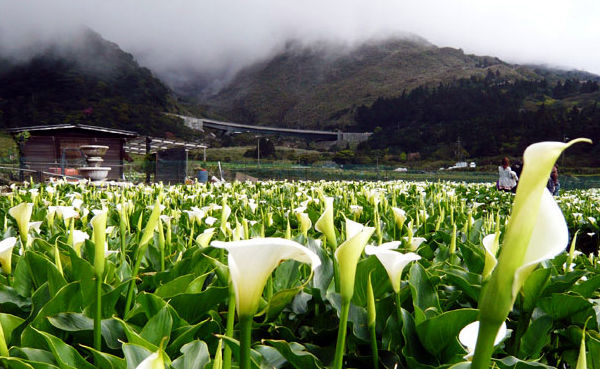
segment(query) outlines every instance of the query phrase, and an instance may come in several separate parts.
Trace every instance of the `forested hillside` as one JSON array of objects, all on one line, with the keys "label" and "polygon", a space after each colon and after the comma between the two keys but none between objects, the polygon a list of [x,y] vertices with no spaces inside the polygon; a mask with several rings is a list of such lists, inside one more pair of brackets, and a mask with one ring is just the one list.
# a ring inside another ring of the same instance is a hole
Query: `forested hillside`
[{"label": "forested hillside", "polygon": [[370,106],[362,106],[357,109],[355,117],[359,129],[375,131],[370,141],[360,146],[361,150],[381,149],[393,153],[419,152],[422,157],[441,158],[455,157],[456,143],[460,140],[465,156],[476,157],[500,155],[520,155],[526,146],[536,141],[549,140],[563,141],[568,138],[589,137],[595,141],[593,148],[583,145],[576,149],[588,165],[600,165],[600,146],[597,141],[600,136],[600,95],[598,82],[573,79],[551,84],[544,80],[528,80],[506,81],[497,74],[490,71],[485,78],[474,77],[441,84],[434,88],[420,87],[393,98],[379,98]]},{"label": "forested hillside", "polygon": [[25,61],[0,54],[0,127],[10,127],[67,123],[83,123],[129,130],[163,136],[167,131],[182,136],[191,133],[176,119],[162,113],[176,110],[170,90],[146,68],[140,67],[131,54],[125,53],[118,46],[103,39],[91,30],[85,30],[82,35],[66,46],[51,45]]}]

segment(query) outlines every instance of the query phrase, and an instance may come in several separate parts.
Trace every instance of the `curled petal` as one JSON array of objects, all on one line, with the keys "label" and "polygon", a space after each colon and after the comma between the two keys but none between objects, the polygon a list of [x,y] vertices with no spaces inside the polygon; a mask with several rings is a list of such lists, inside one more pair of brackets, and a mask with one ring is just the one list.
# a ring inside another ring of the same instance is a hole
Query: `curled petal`
[{"label": "curled petal", "polygon": [[4,272],[8,274],[11,274],[12,251],[17,241],[16,237],[8,237],[0,242],[0,263]]},{"label": "curled petal", "polygon": [[211,246],[228,250],[228,264],[236,298],[236,305],[239,316],[253,316],[257,311],[263,289],[268,278],[281,261],[291,259],[310,264],[313,270],[320,265],[320,260],[316,254],[297,242],[280,238],[257,238],[232,242],[212,241]]},{"label": "curled petal", "polygon": [[341,285],[340,292],[343,301],[348,301],[353,297],[356,268],[361,254],[375,229],[374,227],[363,227],[357,234],[356,232],[358,223],[346,220],[348,234],[354,234],[353,237],[349,238],[336,249],[335,256],[339,266],[340,281]]},{"label": "curled petal", "polygon": [[325,209],[323,213],[320,217],[315,224],[315,229],[321,233],[325,234],[327,241],[331,246],[336,247],[337,245],[337,241],[335,233],[334,222],[334,218],[333,197],[325,197]]},{"label": "curled petal", "polygon": [[392,250],[392,247],[397,247],[400,242],[393,242],[392,245],[383,244],[380,246],[367,246],[364,252],[368,255],[375,255],[384,267],[390,279],[393,289],[397,294],[400,290],[400,284],[402,271],[408,263],[421,259],[419,255],[411,252],[405,254]]},{"label": "curled petal", "polygon": [[[472,356],[475,349],[478,335],[479,325],[479,321],[476,321],[469,324],[462,329],[459,334],[459,339],[460,343],[464,346],[468,353],[464,358],[469,358]],[[507,331],[506,323],[502,323],[494,341],[494,345],[496,345],[503,341],[506,337],[508,332]]]}]

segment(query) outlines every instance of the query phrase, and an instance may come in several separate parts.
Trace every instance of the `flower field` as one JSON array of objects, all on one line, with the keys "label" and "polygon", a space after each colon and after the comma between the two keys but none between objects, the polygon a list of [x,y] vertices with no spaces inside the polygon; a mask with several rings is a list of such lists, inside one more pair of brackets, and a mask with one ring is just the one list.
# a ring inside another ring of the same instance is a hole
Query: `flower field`
[{"label": "flower field", "polygon": [[[597,255],[600,209],[600,191],[570,191],[554,199],[544,189],[548,171],[566,144],[534,147],[525,156],[526,163],[517,195],[498,191],[491,185],[413,182],[275,182],[105,187],[61,182],[13,186],[0,196],[0,218],[4,223],[0,252],[0,362],[7,368],[95,368],[118,369],[153,368],[197,369],[208,368],[487,368],[600,368],[600,272]],[[527,165],[528,155],[538,166]]]}]

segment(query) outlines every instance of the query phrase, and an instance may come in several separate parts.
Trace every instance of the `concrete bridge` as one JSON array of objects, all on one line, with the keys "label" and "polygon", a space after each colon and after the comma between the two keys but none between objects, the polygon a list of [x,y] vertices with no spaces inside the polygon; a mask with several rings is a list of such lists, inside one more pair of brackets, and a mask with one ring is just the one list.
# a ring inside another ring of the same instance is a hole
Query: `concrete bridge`
[{"label": "concrete bridge", "polygon": [[193,129],[202,131],[206,128],[210,128],[232,133],[250,132],[260,134],[266,134],[283,135],[301,137],[316,141],[335,141],[338,143],[356,143],[366,141],[372,133],[370,132],[353,132],[331,131],[297,129],[261,126],[221,121],[174,114],[171,114],[183,119],[186,126]]}]

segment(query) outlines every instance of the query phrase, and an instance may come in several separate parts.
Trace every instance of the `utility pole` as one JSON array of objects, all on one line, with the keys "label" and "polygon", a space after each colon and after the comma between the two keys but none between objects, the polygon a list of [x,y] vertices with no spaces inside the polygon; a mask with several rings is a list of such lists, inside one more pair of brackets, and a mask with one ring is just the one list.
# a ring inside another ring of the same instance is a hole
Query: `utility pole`
[{"label": "utility pole", "polygon": [[260,138],[259,136],[257,143],[257,160],[258,166],[260,169]]}]

